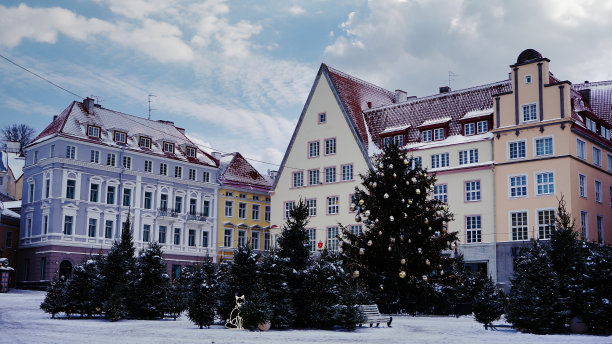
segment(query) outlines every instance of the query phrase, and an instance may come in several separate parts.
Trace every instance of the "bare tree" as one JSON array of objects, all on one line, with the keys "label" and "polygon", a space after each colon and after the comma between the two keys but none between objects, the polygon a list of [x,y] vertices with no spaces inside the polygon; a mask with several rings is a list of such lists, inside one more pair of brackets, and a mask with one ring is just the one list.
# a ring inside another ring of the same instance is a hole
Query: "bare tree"
[{"label": "bare tree", "polygon": [[20,146],[20,151],[35,138],[35,129],[26,124],[11,124],[13,125],[8,125],[1,129],[0,133],[3,140],[10,141],[19,142]]}]

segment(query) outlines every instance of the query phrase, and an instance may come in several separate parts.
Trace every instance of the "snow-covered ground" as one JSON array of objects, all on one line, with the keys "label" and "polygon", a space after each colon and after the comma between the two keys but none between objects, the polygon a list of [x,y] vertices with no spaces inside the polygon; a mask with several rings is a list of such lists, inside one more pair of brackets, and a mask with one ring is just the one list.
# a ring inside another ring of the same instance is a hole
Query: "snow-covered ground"
[{"label": "snow-covered ground", "polygon": [[355,332],[315,330],[302,330],[253,332],[225,329],[220,326],[200,330],[183,316],[176,321],[168,320],[145,321],[141,320],[126,320],[113,323],[102,319],[51,319],[49,315],[40,310],[39,306],[44,297],[44,292],[13,290],[6,294],[0,294],[0,343],[111,343],[115,344],[126,343],[254,343],[281,344],[294,343],[383,343],[387,344],[402,343],[444,343],[461,344],[490,343],[552,343],[556,344],[571,343],[612,343],[612,337],[604,337],[585,335],[554,335],[542,336],[518,333],[512,330],[487,331],[471,317],[454,318],[450,317],[395,317],[391,328],[358,328]]}]

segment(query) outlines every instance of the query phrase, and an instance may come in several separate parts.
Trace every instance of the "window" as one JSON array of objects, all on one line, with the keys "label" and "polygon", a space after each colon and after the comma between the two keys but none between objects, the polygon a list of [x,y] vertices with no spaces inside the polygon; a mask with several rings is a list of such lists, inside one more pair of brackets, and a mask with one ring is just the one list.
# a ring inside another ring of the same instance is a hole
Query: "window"
[{"label": "window", "polygon": [[29,186],[29,190],[28,199],[30,203],[34,201],[34,187],[35,187],[34,183],[30,183]]},{"label": "window", "polygon": [[597,166],[601,167],[602,166],[601,149],[600,149],[597,147],[593,147],[593,163]]},{"label": "window", "polygon": [[144,242],[148,242],[150,241],[151,229],[151,225],[147,224],[144,224],[143,226],[143,230],[142,241]]},{"label": "window", "polygon": [[163,152],[174,153],[174,143],[170,143],[170,142],[163,141],[162,148],[163,148]]},{"label": "window", "polygon": [[326,139],[325,142],[325,155],[329,155],[336,154],[336,139],[334,138],[330,138],[332,139]]},{"label": "window", "polygon": [[598,203],[602,203],[602,184],[600,181],[596,180],[595,180],[594,184],[595,188],[595,201]]},{"label": "window", "polygon": [[308,171],[309,185],[318,185],[320,182],[319,175],[319,171],[318,169],[316,170],[310,170]]},{"label": "window", "polygon": [[73,217],[71,216],[65,216],[64,221],[64,229],[63,234],[66,235],[72,235]]},{"label": "window", "polygon": [[436,185],[434,186],[433,197],[435,199],[437,199],[445,203],[449,202],[448,201],[447,194],[447,184],[442,184],[440,185]]},{"label": "window", "polygon": [[586,176],[581,174],[579,174],[579,196],[582,197],[586,198],[587,197],[586,186]]},{"label": "window", "polygon": [[261,220],[260,219],[260,205],[256,204],[252,204],[252,220],[257,221]]},{"label": "window", "polygon": [[598,243],[602,243],[604,242],[603,231],[603,216],[598,215],[596,218],[597,234],[597,239]]},{"label": "window", "polygon": [[115,166],[116,164],[116,154],[112,153],[108,153],[107,156],[107,166]]},{"label": "window", "polygon": [[518,212],[510,212],[511,220],[511,230],[512,240],[528,240],[528,220],[527,211],[522,211]]},{"label": "window", "polygon": [[585,116],[585,121],[587,129],[591,130],[591,131],[596,133],[597,131],[597,125],[595,121],[590,118]]},{"label": "window", "polygon": [[174,245],[180,245],[181,241],[181,232],[180,228],[174,228],[174,242],[173,240]]},{"label": "window", "polygon": [[196,149],[193,147],[186,147],[186,155],[189,157],[196,157]]},{"label": "window", "polygon": [[140,147],[151,148],[151,138],[143,136],[140,136],[139,141],[139,145]]},{"label": "window", "polygon": [[326,113],[319,113],[318,116],[318,123],[321,124],[326,123]]},{"label": "window", "polygon": [[124,189],[123,192],[123,206],[131,206],[131,189]]},{"label": "window", "polygon": [[257,250],[261,249],[260,248],[260,242],[259,237],[260,239],[260,233],[258,232],[252,232],[251,237],[251,245],[252,249]]},{"label": "window", "polygon": [[537,210],[538,226],[538,239],[550,239],[552,231],[555,225],[555,213],[554,209],[548,209],[544,210]]},{"label": "window", "polygon": [[210,181],[210,172],[206,171],[205,172],[204,170],[203,175],[202,181],[206,183],[209,183]]},{"label": "window", "polygon": [[50,157],[54,157],[55,145],[51,145],[50,150]]},{"label": "window", "polygon": [[538,156],[543,156],[552,155],[553,153],[553,138],[551,137],[547,137],[543,138],[537,138],[535,141],[535,155]]},{"label": "window", "polygon": [[448,167],[449,165],[449,153],[444,153],[440,154],[435,154],[431,156],[431,168],[437,168]]},{"label": "window", "polygon": [[327,230],[327,249],[330,251],[337,251],[338,247],[338,237],[337,239],[338,231],[338,227],[328,227]]},{"label": "window", "polygon": [[32,218],[28,218],[26,224],[26,237],[31,237],[32,235]]},{"label": "window", "polygon": [[393,138],[390,136],[383,138],[383,142],[384,146],[388,146],[389,145],[393,142]]},{"label": "window", "polygon": [[524,80],[525,84],[530,84],[532,81],[532,76],[529,74],[524,76]]},{"label": "window", "polygon": [[422,138],[422,142],[428,142],[432,141],[432,131],[430,130],[423,130],[421,134]]},{"label": "window", "polygon": [[233,192],[227,191],[226,190],[225,195],[228,197],[233,197]]},{"label": "window", "polygon": [[581,240],[588,240],[588,213],[585,211],[581,211],[580,214],[580,230]]},{"label": "window", "polygon": [[527,179],[526,175],[520,175],[516,176],[509,176],[509,183],[510,189],[509,194],[511,198],[527,197]]},{"label": "window", "polygon": [[602,125],[601,128],[601,136],[607,139],[607,140],[611,140],[610,139],[611,130],[607,128]]},{"label": "window", "polygon": [[91,184],[90,187],[90,196],[89,198],[90,202],[98,202],[99,188],[99,184]]},{"label": "window", "polygon": [[445,137],[444,128],[437,128],[433,130],[434,138],[435,141],[439,140],[443,140]]},{"label": "window", "polygon": [[295,207],[295,203],[292,201],[288,202],[285,202],[284,205],[284,218],[290,218],[291,216],[291,212]]},{"label": "window", "polygon": [[309,158],[319,157],[319,147],[320,145],[318,141],[314,141],[316,142],[309,142],[308,147],[308,154]]},{"label": "window", "polygon": [[551,195],[555,193],[554,186],[554,172],[545,172],[543,173],[536,173],[536,195]]},{"label": "window", "polygon": [[329,167],[325,168],[325,182],[328,183],[334,183],[336,180],[336,168],[334,167]]},{"label": "window", "polygon": [[414,167],[412,168],[418,169],[422,168],[422,157],[414,157],[413,162]]},{"label": "window", "polygon": [[607,168],[609,172],[612,172],[612,154],[607,154]]},{"label": "window", "polygon": [[100,151],[95,150],[91,150],[90,155],[90,162],[93,163],[99,163],[100,155]]},{"label": "window", "polygon": [[586,143],[583,141],[579,139],[577,139],[577,155],[579,158],[586,159]]},{"label": "window", "polygon": [[203,216],[210,216],[210,201],[208,200],[204,200],[203,203]]},{"label": "window", "polygon": [[239,247],[242,246],[246,246],[246,242],[247,242],[246,238],[247,234],[245,230],[239,230],[238,233],[238,240],[237,244]]},{"label": "window", "polygon": [[144,165],[144,171],[147,172],[151,173],[153,168],[153,162],[149,160],[145,160]]},{"label": "window", "polygon": [[40,276],[40,280],[45,280],[46,278],[46,257],[41,257],[41,262],[40,269],[41,267]]},{"label": "window", "polygon": [[179,196],[176,196],[175,199],[175,212],[180,213],[178,214],[182,213],[182,205],[183,197]]},{"label": "window", "polygon": [[127,135],[125,132],[118,131],[114,131],[114,141],[122,143],[126,143]]},{"label": "window", "polygon": [[224,247],[232,247],[232,229],[225,228],[224,231]]},{"label": "window", "polygon": [[244,199],[246,199],[246,197],[247,199],[246,194],[240,193],[239,196],[239,198]]},{"label": "window", "polygon": [[150,192],[146,191],[144,194],[144,208],[147,209],[151,209],[152,207],[152,192]]},{"label": "window", "polygon": [[475,133],[475,123],[466,123],[464,126],[464,135],[468,136],[470,135],[474,135]]},{"label": "window", "polygon": [[481,197],[480,185],[480,181],[467,181],[465,184],[465,200],[468,202],[480,201]]},{"label": "window", "polygon": [[202,234],[202,247],[208,247],[209,245],[209,232],[207,231],[203,231]]},{"label": "window", "polygon": [[300,172],[293,172],[293,187],[302,187],[303,185],[303,171],[298,171]]},{"label": "window", "polygon": [[253,195],[252,198],[254,201],[259,201],[260,199],[260,197],[256,195]]},{"label": "window", "polygon": [[459,151],[459,165],[462,165],[476,163],[478,162],[478,149],[469,149],[471,150]]},{"label": "window", "polygon": [[308,215],[311,216],[316,216],[316,199],[308,199],[307,198],[306,203],[308,210]]},{"label": "window", "polygon": [[270,222],[271,216],[271,207],[269,206],[265,206],[264,217],[264,221],[266,222]]},{"label": "window", "polygon": [[188,178],[190,180],[191,180],[195,181],[196,179],[196,170],[194,169],[189,169]]},{"label": "window", "polygon": [[106,202],[108,204],[114,204],[115,202],[115,186],[109,186],[107,187]]},{"label": "window", "polygon": [[351,225],[350,227],[350,231],[352,235],[359,236],[361,233],[362,235],[362,225]]},{"label": "window", "polygon": [[333,215],[338,214],[339,208],[339,197],[337,196],[330,196],[332,197],[327,197],[327,214],[329,215]]},{"label": "window", "polygon": [[383,139],[384,145],[387,146],[393,143],[394,144],[401,147],[402,145],[403,147],[403,135],[395,135],[393,136],[384,137]]},{"label": "window", "polygon": [[[48,222],[49,218],[48,215],[44,215],[46,216],[43,216],[43,229],[42,234],[47,234],[48,232]],[[9,244],[8,240],[7,242],[7,245]],[[9,247],[11,247],[10,246],[6,246]]]},{"label": "window", "polygon": [[95,238],[96,236],[96,229],[98,220],[94,219],[89,219],[89,224],[87,228],[87,236],[89,236],[91,238]]},{"label": "window", "polygon": [[99,138],[100,136],[100,127],[88,125],[87,128],[87,135],[91,137],[94,137]]},{"label": "window", "polygon": [[175,170],[174,174],[175,178],[182,178],[182,167],[180,166],[175,166]]},{"label": "window", "polygon": [[159,229],[158,240],[160,244],[164,244],[166,243],[166,239],[167,227],[165,226],[159,226]]},{"label": "window", "polygon": [[66,149],[66,158],[68,159],[72,159],[72,160],[76,159],[76,148],[77,147],[68,145]]},{"label": "window", "polygon": [[105,223],[105,232],[104,237],[107,239],[111,239],[112,237],[113,225],[113,221],[109,220],[106,220]]},{"label": "window", "polygon": [[126,169],[131,169],[131,164],[132,160],[131,157],[124,156],[123,159],[123,167]]},{"label": "window", "polygon": [[224,212],[225,217],[233,217],[233,201],[225,201],[225,205]]},{"label": "window", "polygon": [[166,210],[168,209],[168,195],[166,194],[161,194],[160,197],[160,209],[165,211]]},{"label": "window", "polygon": [[264,233],[264,250],[270,250],[270,233]]},{"label": "window", "polygon": [[193,229],[189,229],[188,234],[188,246],[196,246],[196,231]]},{"label": "window", "polygon": [[353,180],[353,165],[351,164],[347,164],[349,165],[342,165],[342,180],[344,181],[348,181]]},{"label": "window", "polygon": [[313,228],[309,229],[306,229],[308,237],[309,249],[312,253],[313,252],[316,250],[316,229],[311,229]]},{"label": "window", "polygon": [[75,199],[75,192],[76,184],[76,180],[72,179],[68,179],[67,181],[66,192],[66,198],[71,199]]},{"label": "window", "polygon": [[167,164],[165,163],[160,163],[160,170],[159,174],[162,175],[167,175]]},{"label": "window", "polygon": [[480,121],[478,122],[477,123],[477,133],[479,134],[486,133],[488,130],[488,121]]},{"label": "window", "polygon": [[474,243],[481,242],[481,215],[476,215],[474,216],[466,216],[466,243]]},{"label": "window", "polygon": [[526,154],[525,141],[515,141],[513,142],[509,142],[509,159],[521,159],[526,157]]},{"label": "window", "polygon": [[245,203],[240,202],[239,204],[238,213],[238,218],[242,219],[246,219],[247,217],[247,204]]},{"label": "window", "polygon": [[536,103],[531,103],[533,104],[522,105],[523,122],[534,121],[537,119]]},{"label": "window", "polygon": [[12,231],[7,231],[6,234],[6,248],[12,248],[13,246],[13,235]]}]

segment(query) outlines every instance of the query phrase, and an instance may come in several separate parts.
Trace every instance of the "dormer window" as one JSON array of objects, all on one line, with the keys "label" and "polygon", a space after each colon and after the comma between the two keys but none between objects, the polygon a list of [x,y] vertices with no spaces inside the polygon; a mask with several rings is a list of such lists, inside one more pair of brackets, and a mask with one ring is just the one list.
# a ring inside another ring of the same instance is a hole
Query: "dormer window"
[{"label": "dormer window", "polygon": [[444,128],[437,128],[433,130],[434,141],[443,140],[445,137]]},{"label": "dormer window", "polygon": [[466,123],[464,126],[464,134],[465,136],[474,135],[475,133],[475,123]]},{"label": "dormer window", "polygon": [[174,153],[174,143],[169,142],[165,141],[163,141],[163,152],[172,153]]},{"label": "dormer window", "polygon": [[388,136],[383,138],[384,144],[386,146],[387,146],[393,143],[394,144],[400,147],[403,146],[403,135],[395,135],[393,136]]},{"label": "dormer window", "polygon": [[87,134],[89,137],[93,137],[100,138],[100,127],[91,125],[88,125],[87,128]]},{"label": "dormer window", "polygon": [[532,81],[532,77],[529,73],[529,75],[525,75],[524,80],[525,84],[530,84]]},{"label": "dormer window", "polygon": [[596,133],[597,131],[597,125],[595,121],[590,118],[585,116],[585,121],[587,129],[591,130],[591,131]]},{"label": "dormer window", "polygon": [[488,132],[488,121],[481,121],[477,122],[477,134],[480,134]]},{"label": "dormer window", "polygon": [[196,156],[196,149],[193,147],[186,146],[186,154],[188,157],[192,157],[195,158]]},{"label": "dormer window", "polygon": [[326,123],[326,113],[319,113],[318,116],[318,122],[319,124],[323,124]]},{"label": "dormer window", "polygon": [[422,133],[422,142],[428,142],[432,141],[432,131],[430,130],[424,130]]},{"label": "dormer window", "polygon": [[127,141],[127,134],[126,132],[118,131],[114,131],[114,140],[115,142],[126,143]]},{"label": "dormer window", "polygon": [[139,145],[140,147],[149,148],[150,150],[151,146],[151,138],[143,136],[140,136],[139,141]]}]

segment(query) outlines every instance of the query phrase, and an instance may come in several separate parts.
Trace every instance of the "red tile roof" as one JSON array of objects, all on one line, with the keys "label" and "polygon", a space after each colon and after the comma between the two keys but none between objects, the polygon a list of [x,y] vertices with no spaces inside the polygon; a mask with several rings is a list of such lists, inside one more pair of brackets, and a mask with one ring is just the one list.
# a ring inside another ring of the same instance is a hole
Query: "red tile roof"
[{"label": "red tile roof", "polygon": [[573,84],[571,89],[578,91],[587,89],[591,89],[591,94],[590,107],[595,115],[604,120],[609,124],[612,125],[612,80],[608,80],[610,81],[591,82],[579,84]]},{"label": "red tile roof", "polygon": [[239,152],[225,154],[220,161],[220,167],[221,171],[219,179],[220,182],[225,185],[253,189],[260,191],[269,191],[272,186],[273,180],[267,176],[260,174]]},{"label": "red tile roof", "polygon": [[32,142],[37,142],[38,140],[51,135],[59,134],[64,126],[73,106],[74,106],[76,102],[72,102],[66,109],[62,111],[62,113],[45,128]]}]

